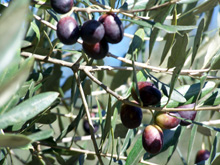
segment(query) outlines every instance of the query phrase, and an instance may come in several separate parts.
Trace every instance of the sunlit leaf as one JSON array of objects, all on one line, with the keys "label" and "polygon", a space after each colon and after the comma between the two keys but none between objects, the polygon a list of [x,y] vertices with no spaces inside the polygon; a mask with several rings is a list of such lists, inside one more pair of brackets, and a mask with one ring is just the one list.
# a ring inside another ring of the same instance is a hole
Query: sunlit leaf
[{"label": "sunlit leaf", "polygon": [[3,129],[9,126],[22,122],[24,122],[34,117],[50,106],[57,98],[59,94],[55,92],[47,92],[35,96],[23,102],[6,113],[0,116],[0,128]]},{"label": "sunlit leaf", "polygon": [[3,147],[18,148],[26,145],[30,143],[31,141],[31,139],[26,136],[19,134],[15,135],[17,134],[0,134],[0,148]]},{"label": "sunlit leaf", "polygon": [[146,152],[143,147],[142,144],[142,136],[139,136],[137,140],[132,148],[132,149],[129,153],[126,161],[126,165],[137,165],[141,158],[144,154]]},{"label": "sunlit leaf", "polygon": [[18,49],[20,45],[25,31],[24,21],[28,10],[29,0],[18,0],[20,1],[15,1],[5,10],[0,18],[0,44],[0,50],[1,54],[0,59],[0,74],[2,71],[6,66],[14,61],[15,54]]},{"label": "sunlit leaf", "polygon": [[13,76],[12,74],[8,81],[3,83],[0,88],[0,94],[1,92],[0,98],[1,102],[0,103],[0,107],[4,105],[18,90],[28,77],[29,73],[32,68],[34,62],[34,58],[32,57],[30,58],[28,58],[14,74]]}]

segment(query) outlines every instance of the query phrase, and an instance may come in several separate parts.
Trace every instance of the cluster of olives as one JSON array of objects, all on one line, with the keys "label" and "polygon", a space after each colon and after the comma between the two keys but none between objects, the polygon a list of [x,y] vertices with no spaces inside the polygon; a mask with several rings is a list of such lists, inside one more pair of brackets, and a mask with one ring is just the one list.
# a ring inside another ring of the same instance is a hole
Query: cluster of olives
[{"label": "cluster of olives", "polygon": [[[142,137],[142,141],[144,149],[148,152],[152,154],[154,154],[158,153],[162,149],[163,143],[163,129],[171,129],[177,127],[178,125],[185,126],[192,124],[186,121],[181,120],[175,117],[179,117],[184,118],[190,120],[194,120],[196,116],[196,111],[182,111],[178,112],[172,112],[168,113],[164,112],[156,112],[154,116],[154,123],[153,125],[149,125],[144,129]],[[137,83],[140,98],[144,106],[150,106],[157,105],[160,101],[162,96],[160,91],[150,82],[138,82],[138,85]],[[121,107],[121,111],[120,113],[122,124],[126,127],[130,129],[136,128],[139,127],[142,121],[142,109],[134,106],[123,104]],[[133,98],[136,101],[133,101],[134,103],[139,101],[138,96],[135,91],[136,90],[132,89],[131,94]],[[192,108],[196,105],[194,104],[195,103],[181,106],[177,107],[179,108]]]},{"label": "cluster of olives", "polygon": [[[163,134],[162,130],[159,126],[155,125],[149,125],[144,129],[142,139],[143,146],[147,152],[152,153],[157,153],[161,148],[163,144]],[[150,82],[138,82],[137,86],[141,102],[142,102],[144,106],[152,106],[157,105],[160,101],[162,96],[160,91],[156,88],[154,84]],[[120,115],[121,117],[122,124],[126,127],[130,129],[131,129],[139,127],[142,121],[142,109],[134,106],[123,104],[121,107]],[[132,102],[139,102],[138,96],[135,91],[136,90],[132,89],[131,94],[134,100],[136,100]]]},{"label": "cluster of olives", "polygon": [[[96,20],[89,20],[84,23],[80,29],[75,19],[69,16],[64,17],[60,19],[57,25],[57,36],[61,42],[67,45],[70,45],[76,43],[80,36],[82,38],[83,42],[82,47],[86,54],[90,57],[94,59],[100,59],[104,58],[107,54],[109,49],[108,43],[110,43],[114,44],[118,43],[122,40],[124,32],[123,28],[122,23],[116,14],[110,12],[101,16],[98,21]],[[51,0],[51,5],[54,10],[59,13],[62,14],[69,12],[72,8],[73,4],[73,0],[67,0],[63,1],[59,0]]]}]

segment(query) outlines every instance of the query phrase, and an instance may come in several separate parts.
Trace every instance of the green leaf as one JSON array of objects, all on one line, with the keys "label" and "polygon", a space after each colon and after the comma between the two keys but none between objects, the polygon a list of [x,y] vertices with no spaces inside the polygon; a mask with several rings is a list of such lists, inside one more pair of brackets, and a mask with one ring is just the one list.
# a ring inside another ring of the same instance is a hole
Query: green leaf
[{"label": "green leaf", "polygon": [[84,107],[83,104],[80,108],[79,112],[77,116],[74,121],[70,122],[72,123],[70,124],[63,130],[59,136],[58,135],[57,141],[62,139],[64,137],[71,131],[74,129],[76,129],[78,126],[80,121],[83,117],[85,113]]},{"label": "green leaf", "polygon": [[217,89],[213,91],[210,97],[205,100],[202,104],[203,105],[209,105],[216,106],[220,104],[220,90],[218,87]]},{"label": "green leaf", "polygon": [[194,13],[192,14],[198,14],[212,9],[218,4],[218,0],[210,0],[212,1],[207,1],[202,4],[201,5],[196,7]]},{"label": "green leaf", "polygon": [[37,25],[33,22],[31,22],[31,27],[34,31],[36,34],[38,44],[40,40],[40,31]]},{"label": "green leaf", "polygon": [[[184,96],[187,101],[183,104],[185,105],[190,104],[195,102],[199,94],[201,83],[195,83],[197,84],[188,85],[184,85],[177,88],[175,89],[179,92]],[[203,98],[205,96],[214,89],[214,88],[216,84],[214,82],[210,81],[209,81],[205,83],[201,91],[201,93],[199,99]],[[167,105],[167,107],[171,108],[176,107],[180,105],[180,103],[172,100],[171,99]],[[161,106],[165,105],[168,99],[166,97],[162,97],[161,102]],[[214,100],[209,100],[212,101]]]},{"label": "green leaf", "polygon": [[[138,0],[139,1],[133,0],[128,0],[119,8],[124,10],[139,9],[144,9],[148,7],[149,0]],[[150,0],[151,1],[153,0]]]},{"label": "green leaf", "polygon": [[220,163],[220,152],[216,153],[215,157],[214,157],[211,165],[219,165]]},{"label": "green leaf", "polygon": [[[170,94],[170,86],[160,81],[155,77],[149,73],[148,74],[150,75],[150,79],[154,81],[157,88],[163,91],[164,95],[166,95],[168,98]],[[174,101],[178,101],[176,102],[182,103],[186,102],[186,100],[184,96],[179,92],[175,89],[173,89],[173,93],[172,91],[170,98]]]},{"label": "green leaf", "polygon": [[197,53],[199,47],[202,40],[202,35],[204,27],[204,21],[205,23],[204,19],[204,17],[200,22],[198,27],[194,41],[193,50],[191,62],[191,67],[193,63]]},{"label": "green leaf", "polygon": [[176,3],[178,4],[185,4],[197,2],[199,0],[182,0],[178,2]]},{"label": "green leaf", "polygon": [[119,70],[114,76],[110,86],[111,89],[113,90],[117,88],[123,84],[126,83],[127,79],[131,76],[132,72],[131,71]]},{"label": "green leaf", "polygon": [[[166,42],[164,48],[161,58],[160,65],[162,64],[171,48],[173,45],[176,34],[175,33],[173,34],[166,34],[168,35],[163,38],[166,38]],[[175,5],[175,8],[173,10],[173,17],[171,23],[173,25],[177,25],[177,10]]]},{"label": "green leaf", "polygon": [[157,23],[153,26],[159,29],[163,30],[168,33],[177,33],[179,31],[185,31],[192,30],[197,28],[197,26],[183,26],[175,25],[177,26],[173,25],[166,25],[158,23]]},{"label": "green leaf", "polygon": [[44,114],[40,116],[39,121],[38,119],[37,123],[44,124],[51,124],[57,120],[55,119],[57,119],[55,114],[49,113],[48,114]]},{"label": "green leaf", "polygon": [[170,147],[169,154],[169,156],[168,156],[166,164],[168,164],[168,163],[173,155],[175,151],[178,144],[180,138],[179,137],[181,134],[181,129],[182,131],[181,127],[178,127],[176,130],[174,135],[172,139],[173,141],[173,142]]},{"label": "green leaf", "polygon": [[175,36],[175,32],[174,34],[167,34],[166,38],[166,42],[164,48],[160,61],[160,66],[162,64],[166,57],[168,53],[173,45]]},{"label": "green leaf", "polygon": [[208,160],[208,163],[211,164],[211,163],[215,157],[216,156],[216,152],[219,146],[219,141],[220,133],[218,132],[217,132],[214,139],[211,149],[210,156]]},{"label": "green leaf", "polygon": [[178,67],[182,67],[185,61],[187,53],[186,55],[186,48],[188,44],[188,35],[186,34],[184,34],[183,37],[179,35],[176,36],[176,41],[173,47],[171,52],[171,56],[169,58],[167,66],[168,70],[169,68]]},{"label": "green leaf", "polygon": [[[168,6],[163,8],[158,11],[160,12],[158,12],[156,17],[155,17],[154,21],[162,24],[165,20],[166,18],[170,13],[174,6],[175,5],[170,5]],[[149,57],[150,59],[151,55],[156,39],[159,33],[159,29],[158,28],[154,28],[152,32],[151,33],[150,37],[149,50]]]},{"label": "green leaf", "polygon": [[19,47],[23,38],[24,32],[25,32],[24,25],[24,21],[27,14],[29,4],[29,0],[19,0],[21,1],[16,1],[12,2],[9,6],[3,13],[0,18],[0,44],[0,50],[1,54],[0,59],[0,72],[1,74],[2,70],[14,61],[15,54]]},{"label": "green leaf", "polygon": [[121,145],[121,141],[120,137],[117,137],[116,151],[118,159],[120,157],[120,153]]},{"label": "green leaf", "polygon": [[168,33],[177,33],[179,31],[185,31],[192,30],[197,28],[197,26],[182,26],[176,25],[178,26],[172,25],[165,25],[157,22],[157,23],[147,20],[143,21],[139,20],[122,19],[122,21],[128,21],[134,24],[136,24],[144,27],[151,28],[153,27],[163,30]]},{"label": "green leaf", "polygon": [[[202,67],[205,68],[207,68],[210,64],[211,60],[213,62],[213,59],[214,55],[217,55],[216,57],[218,57],[218,55],[216,54],[219,54],[220,44],[220,39],[219,34],[217,31],[215,35],[213,36],[215,37],[210,38],[208,43],[208,47],[206,49],[206,54],[204,58],[205,59]],[[218,58],[214,60],[214,61],[217,60]]]},{"label": "green leaf", "polygon": [[[187,156],[187,162],[189,165],[191,153],[192,152],[192,148],[194,144],[197,130],[198,126],[199,125],[193,125],[193,128],[192,128],[189,142]],[[200,120],[201,112],[198,112],[195,120],[198,121]]]},{"label": "green leaf", "polygon": [[24,82],[28,77],[30,71],[33,65],[34,61],[34,57],[32,57],[25,60],[25,61],[17,72],[12,75],[8,81],[3,83],[0,88],[0,94],[1,92],[0,98],[1,102],[0,103],[0,107],[4,105],[18,90]]},{"label": "green leaf", "polygon": [[25,122],[30,119],[34,117],[43,111],[51,105],[57,98],[59,94],[55,92],[44,92],[46,93],[39,94],[23,102],[8,112],[0,116],[0,128],[3,129],[7,127],[21,122]]},{"label": "green leaf", "polygon": [[128,59],[132,59],[133,56],[138,53],[141,48],[142,48],[142,44],[144,43],[144,39],[145,35],[144,29],[140,28],[135,32],[134,37],[129,47],[128,54],[127,52],[126,58]]},{"label": "green leaf", "polygon": [[111,97],[109,94],[108,105],[107,110],[106,121],[105,122],[104,131],[101,138],[101,144],[103,144],[106,139],[106,138],[108,135],[111,128],[111,120],[112,112],[111,101]]},{"label": "green leaf", "polygon": [[146,151],[144,149],[142,145],[142,136],[139,136],[132,149],[129,153],[126,161],[126,165],[137,165],[143,155]]},{"label": "green leaf", "polygon": [[220,49],[212,59],[211,64],[210,70],[211,69],[220,69],[220,64],[219,66],[220,60]]},{"label": "green leaf", "polygon": [[145,21],[130,19],[121,19],[121,21],[128,21],[134,24],[136,24],[144,27],[151,28],[152,28],[154,23],[149,21]]},{"label": "green leaf", "polygon": [[31,142],[43,140],[48,138],[52,136],[53,136],[54,132],[52,129],[48,129],[50,130],[46,130],[40,131],[36,133],[30,135],[27,137],[33,141]]},{"label": "green leaf", "polygon": [[123,145],[121,149],[121,153],[122,153],[128,148],[129,144],[129,142],[130,144],[133,137],[134,139],[134,130],[132,129],[128,129],[126,136],[123,142]]},{"label": "green leaf", "polygon": [[30,139],[26,136],[20,134],[14,135],[16,134],[0,134],[0,148],[3,147],[17,148],[22,147],[30,143],[31,141],[31,139]]}]

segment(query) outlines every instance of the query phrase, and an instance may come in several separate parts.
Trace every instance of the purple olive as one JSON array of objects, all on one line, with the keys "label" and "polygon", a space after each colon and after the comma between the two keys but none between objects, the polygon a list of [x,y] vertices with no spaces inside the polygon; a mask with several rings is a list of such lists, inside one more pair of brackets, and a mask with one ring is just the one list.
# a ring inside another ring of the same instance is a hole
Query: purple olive
[{"label": "purple olive", "polygon": [[207,150],[201,149],[203,150],[200,150],[197,152],[196,157],[195,163],[198,163],[202,161],[207,160],[210,156],[210,152]]},{"label": "purple olive", "polygon": [[72,9],[73,5],[73,0],[51,0],[51,6],[57,13],[64,14],[68,12]]},{"label": "purple olive", "polygon": [[159,126],[155,125],[149,125],[146,127],[145,128],[143,132],[142,139],[142,143],[145,150],[151,154],[155,154],[159,152],[162,148],[163,144],[163,132],[161,128]]},{"label": "purple olive", "polygon": [[108,13],[103,15],[99,18],[99,21],[104,25],[105,31],[105,37],[106,41],[113,44],[118,43],[122,40],[124,33],[123,35],[124,31],[123,26],[121,21],[116,14],[112,13]]},{"label": "purple olive", "polygon": [[88,20],[90,21],[86,21],[83,25],[81,29],[81,36],[84,43],[91,44],[95,44],[99,42],[103,39],[105,32],[104,26],[99,22],[95,20]]},{"label": "purple olive", "polygon": [[88,56],[94,59],[98,60],[103,58],[108,54],[109,46],[108,48],[108,43],[104,40],[101,41],[95,44],[88,44],[84,42],[83,41],[82,47],[83,45],[83,49]]},{"label": "purple olive", "polygon": [[[88,135],[91,134],[90,131],[89,124],[88,120],[84,119],[86,120],[83,120],[83,128],[87,135],[88,133]],[[94,132],[95,133],[98,131],[99,127],[98,123],[93,122]],[[95,117],[95,114],[93,113],[91,113],[91,117]]]},{"label": "purple olive", "polygon": [[[140,98],[143,103],[144,106],[155,105],[159,103],[161,99],[162,96],[160,91],[155,87],[155,85],[150,82],[145,81],[143,82],[138,82],[138,87]],[[135,88],[132,88],[131,93],[132,97],[137,101],[138,101],[138,97],[134,89]]]},{"label": "purple olive", "polygon": [[76,43],[80,35],[79,28],[77,23],[75,19],[69,16],[65,17],[64,17],[60,19],[57,25],[57,36],[61,42],[67,45],[70,45]]},{"label": "purple olive", "polygon": [[120,115],[121,119],[123,125],[128,128],[131,129],[139,127],[142,121],[142,110],[140,108],[133,106],[125,104],[124,103],[121,107]]},{"label": "purple olive", "polygon": [[[178,111],[178,112],[180,115],[180,117],[190,120],[192,120],[192,122],[195,118],[197,113],[197,111]],[[195,103],[191,103],[193,104],[184,105],[177,107],[180,108],[193,108],[195,105]],[[192,123],[186,122],[188,121],[181,120],[180,125],[185,126],[189,125]]]},{"label": "purple olive", "polygon": [[[167,113],[162,112],[158,113],[155,117],[155,123],[158,125],[163,129],[170,129],[174,128],[179,125],[180,121],[180,119],[173,117],[174,116],[180,117],[181,116],[177,113],[169,113],[169,114]],[[172,114],[173,116],[171,116]]]}]

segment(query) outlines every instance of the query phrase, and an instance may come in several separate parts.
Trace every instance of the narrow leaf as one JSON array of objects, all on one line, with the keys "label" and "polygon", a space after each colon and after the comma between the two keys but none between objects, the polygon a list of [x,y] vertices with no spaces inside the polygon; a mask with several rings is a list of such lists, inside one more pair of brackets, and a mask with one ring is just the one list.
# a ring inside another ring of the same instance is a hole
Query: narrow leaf
[{"label": "narrow leaf", "polygon": [[168,70],[170,68],[183,66],[184,63],[186,58],[186,48],[188,44],[188,38],[187,34],[183,34],[185,35],[183,37],[179,35],[176,38],[176,43],[174,45],[172,49],[171,56],[169,58],[167,66]]},{"label": "narrow leaf", "polygon": [[38,141],[49,138],[49,137],[53,136],[54,132],[52,129],[48,129],[50,130],[45,130],[29,135],[28,138],[29,138],[33,141],[31,142]]},{"label": "narrow leaf", "polygon": [[8,112],[0,116],[0,128],[3,129],[7,127],[21,122],[25,122],[30,119],[34,117],[43,111],[51,105],[57,98],[59,94],[55,92],[47,92],[35,96],[23,102]]},{"label": "narrow leaf", "polygon": [[[199,94],[201,83],[195,83],[197,84],[188,85],[184,85],[177,88],[175,89],[179,92],[184,96],[187,101],[183,104],[185,105],[190,104],[195,102]],[[205,96],[214,89],[215,85],[215,83],[211,81],[208,81],[203,85],[199,99],[203,98]],[[171,100],[170,100],[167,106],[167,107],[172,108],[172,107],[176,107],[180,104],[178,102]],[[162,97],[161,102],[161,106],[165,105],[166,101],[167,103],[167,99],[166,97]],[[210,101],[210,102],[213,101],[213,96]]]},{"label": "narrow leaf", "polygon": [[135,143],[135,144],[132,149],[129,153],[126,161],[126,165],[137,165],[141,158],[144,154],[146,152],[143,147],[142,144],[142,136],[140,136]]},{"label": "narrow leaf", "polygon": [[3,147],[18,148],[26,145],[30,143],[31,141],[31,139],[30,139],[26,136],[20,134],[14,135],[16,134],[0,134],[0,148]]},{"label": "narrow leaf", "polygon": [[[157,22],[162,23],[160,24],[164,23],[164,22],[166,18],[170,13],[174,6],[175,5],[169,5],[168,7],[162,8],[156,17],[155,17],[154,21]],[[150,59],[151,55],[156,39],[159,33],[160,29],[156,28],[155,27],[151,33],[150,37],[149,50],[149,57]]]},{"label": "narrow leaf", "polygon": [[129,47],[128,54],[127,52],[126,58],[128,59],[132,59],[132,56],[138,53],[139,51],[142,47],[142,45],[144,41],[145,34],[144,29],[141,28],[139,29],[135,32],[134,37]]},{"label": "narrow leaf", "polygon": [[193,63],[197,53],[199,47],[201,42],[201,39],[204,27],[204,19],[202,19],[199,24],[196,34],[194,41],[193,50],[191,62],[191,67]]},{"label": "narrow leaf", "polygon": [[32,67],[34,62],[34,58],[33,57],[29,58],[24,62],[19,70],[18,69],[16,73],[9,79],[10,80],[1,85],[0,90],[0,94],[1,92],[0,98],[1,102],[0,103],[0,107],[4,105],[18,90],[22,85],[28,77],[30,71]]},{"label": "narrow leaf", "polygon": [[25,31],[24,28],[24,23],[25,17],[27,14],[29,2],[29,0],[19,0],[21,1],[16,1],[12,2],[10,6],[4,11],[0,18],[0,44],[0,50],[1,54],[0,59],[0,73],[7,66],[14,61],[15,54],[18,49],[20,45]]},{"label": "narrow leaf", "polygon": [[[193,125],[193,128],[192,128],[190,137],[189,142],[187,156],[187,163],[189,164],[191,154],[193,145],[195,140],[196,133],[197,131],[198,125]],[[198,121],[200,120],[201,112],[198,112],[196,118],[197,122]]]}]

